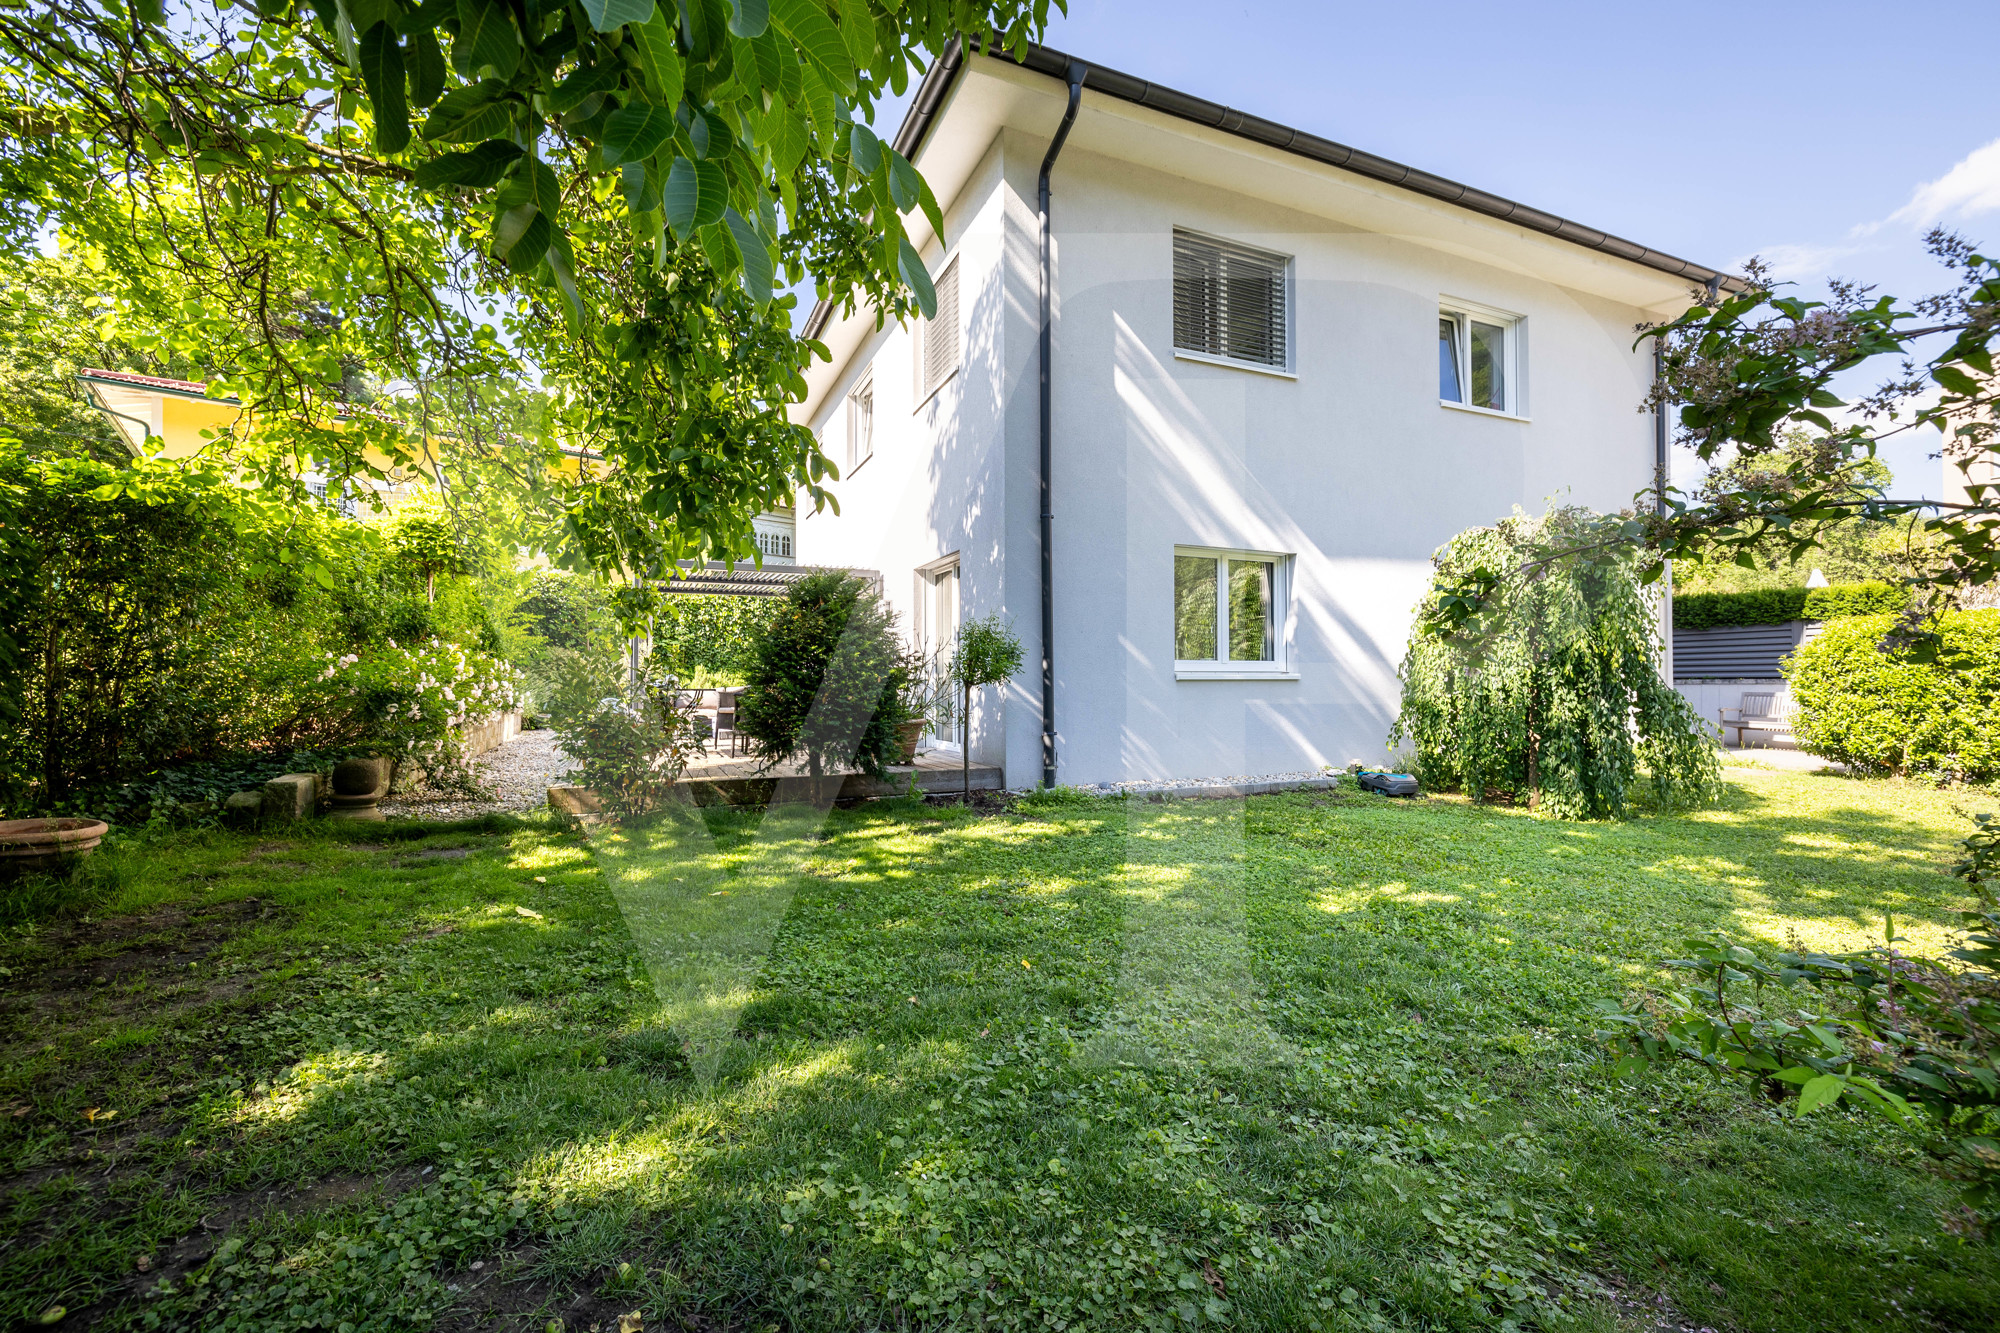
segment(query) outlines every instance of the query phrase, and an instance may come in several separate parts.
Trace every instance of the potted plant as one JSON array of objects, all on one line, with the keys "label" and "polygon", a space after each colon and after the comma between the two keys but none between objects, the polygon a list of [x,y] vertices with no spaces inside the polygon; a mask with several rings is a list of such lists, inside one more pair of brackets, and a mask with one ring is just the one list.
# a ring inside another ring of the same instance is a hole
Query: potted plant
[{"label": "potted plant", "polygon": [[913,650],[905,655],[898,695],[906,719],[898,724],[899,764],[912,764],[925,730],[941,729],[945,723],[939,719],[949,716],[952,686],[949,661],[940,653]]}]

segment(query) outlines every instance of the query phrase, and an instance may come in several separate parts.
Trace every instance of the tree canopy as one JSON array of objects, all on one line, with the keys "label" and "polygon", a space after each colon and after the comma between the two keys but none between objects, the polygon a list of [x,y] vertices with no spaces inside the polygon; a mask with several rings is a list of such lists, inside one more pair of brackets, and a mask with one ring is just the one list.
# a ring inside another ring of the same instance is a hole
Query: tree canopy
[{"label": "tree canopy", "polygon": [[941,230],[937,204],[915,169],[864,123],[879,96],[904,90],[918,61],[960,37],[1021,48],[1045,23],[1049,0],[433,0],[265,0],[221,6],[183,0],[30,0],[0,12],[0,243],[25,256],[54,235],[103,285],[103,333],[159,360],[185,364],[253,409],[244,428],[211,446],[281,491],[310,469],[342,483],[443,457],[459,473],[484,472],[520,497],[538,543],[574,565],[648,576],[677,558],[754,556],[751,516],[781,503],[830,504],[835,467],[785,413],[817,348],[792,334],[790,285],[893,319],[933,306],[910,218]]}]

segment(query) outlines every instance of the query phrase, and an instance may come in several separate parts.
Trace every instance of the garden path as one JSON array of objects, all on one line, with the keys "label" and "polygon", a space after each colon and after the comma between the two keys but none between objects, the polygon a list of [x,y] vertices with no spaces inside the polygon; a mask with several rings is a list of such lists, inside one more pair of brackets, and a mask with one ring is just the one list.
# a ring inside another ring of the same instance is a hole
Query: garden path
[{"label": "garden path", "polygon": [[469,799],[461,795],[421,790],[381,802],[384,815],[442,821],[475,818],[489,813],[526,811],[542,807],[546,803],[548,786],[560,782],[574,763],[560,748],[554,729],[525,731],[473,761],[480,784],[497,794],[490,800]]}]

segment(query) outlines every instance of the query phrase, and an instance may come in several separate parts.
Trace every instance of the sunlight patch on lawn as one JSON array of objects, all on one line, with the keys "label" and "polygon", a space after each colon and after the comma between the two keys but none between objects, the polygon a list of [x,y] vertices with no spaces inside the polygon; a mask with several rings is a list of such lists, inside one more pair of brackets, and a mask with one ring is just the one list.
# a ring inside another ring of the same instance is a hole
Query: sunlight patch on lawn
[{"label": "sunlight patch on lawn", "polygon": [[1080,1063],[1249,1068],[1297,1061],[1298,1051],[1271,1026],[1263,990],[1252,973],[1245,904],[1243,800],[1237,799],[1162,809],[1127,801],[1126,859],[1117,889],[1127,902],[1122,928],[1123,947],[1112,1015],[1077,1051]]}]

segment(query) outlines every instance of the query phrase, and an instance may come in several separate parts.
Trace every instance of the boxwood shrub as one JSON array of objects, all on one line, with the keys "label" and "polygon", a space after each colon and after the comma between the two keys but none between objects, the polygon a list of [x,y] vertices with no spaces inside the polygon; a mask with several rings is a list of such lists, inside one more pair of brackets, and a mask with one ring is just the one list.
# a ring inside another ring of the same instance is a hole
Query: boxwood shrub
[{"label": "boxwood shrub", "polygon": [[1923,775],[1977,783],[2000,778],[2000,609],[1944,614],[1937,625],[1943,641],[1938,661],[1925,663],[1882,652],[1877,644],[1896,621],[1889,615],[1844,618],[1830,622],[1818,637],[1795,652],[1784,668],[1795,704],[1794,729],[1801,748],[1866,773]]},{"label": "boxwood shrub", "polygon": [[1866,582],[1811,589],[1800,587],[1732,593],[1703,593],[1676,595],[1673,604],[1673,620],[1676,630],[1695,630],[1731,626],[1778,624],[1797,619],[1827,621],[1847,617],[1901,613],[1907,602],[1904,590],[1884,582]]}]

